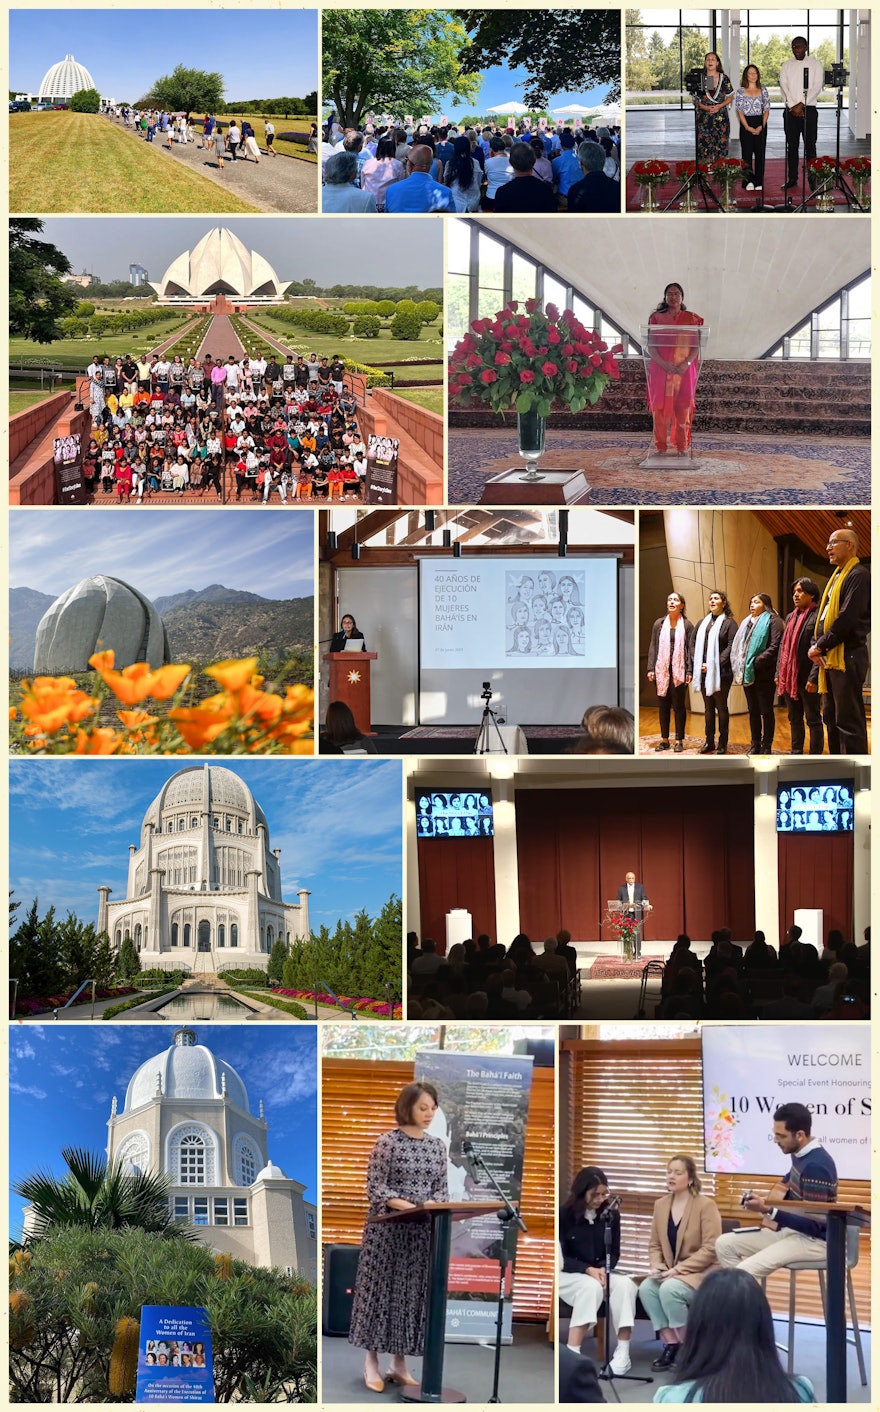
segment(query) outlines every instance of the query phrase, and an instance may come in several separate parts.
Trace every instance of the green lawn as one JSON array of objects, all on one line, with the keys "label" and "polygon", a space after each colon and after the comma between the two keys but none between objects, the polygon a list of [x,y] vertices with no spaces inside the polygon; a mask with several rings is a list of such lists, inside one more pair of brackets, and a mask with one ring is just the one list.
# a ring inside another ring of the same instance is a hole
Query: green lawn
[{"label": "green lawn", "polygon": [[10,207],[11,212],[156,213],[255,213],[257,209],[206,178],[188,171],[160,151],[159,146],[140,142],[101,115],[61,112],[11,114],[9,125]]},{"label": "green lawn", "polygon": [[443,396],[443,389],[439,387],[430,387],[423,389],[394,389],[395,394],[403,399],[415,403],[428,410],[442,416],[444,411]]},{"label": "green lawn", "polygon": [[[280,340],[284,346],[296,352],[305,351],[328,357],[337,352],[343,357],[382,369],[389,363],[400,363],[411,357],[438,359],[437,364],[408,367],[405,374],[408,379],[434,384],[442,377],[443,355],[442,337],[438,331],[423,326],[420,340],[397,340],[387,336],[374,339],[339,338],[332,335],[318,334],[274,318],[271,314],[260,311],[246,316],[254,326],[262,328]],[[403,373],[403,369],[395,369],[396,373]]]},{"label": "green lawn", "polygon": [[10,338],[9,343],[10,363],[22,359],[41,359],[59,366],[70,366],[84,372],[97,350],[111,357],[122,356],[129,351],[136,355],[165,342],[189,324],[198,321],[190,314],[183,316],[172,312],[168,320],[145,329],[135,329],[125,333],[90,339],[64,339],[51,344],[41,344],[22,338]]},{"label": "green lawn", "polygon": [[61,388],[50,388],[42,391],[11,391],[9,395],[9,410],[11,416],[23,411],[55,394]]}]

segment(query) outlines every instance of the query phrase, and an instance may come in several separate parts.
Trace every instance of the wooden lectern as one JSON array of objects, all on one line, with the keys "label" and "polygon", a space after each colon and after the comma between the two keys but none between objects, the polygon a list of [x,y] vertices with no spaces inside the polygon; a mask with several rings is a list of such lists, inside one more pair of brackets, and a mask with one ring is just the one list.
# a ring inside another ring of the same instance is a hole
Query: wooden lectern
[{"label": "wooden lectern", "polygon": [[370,680],[371,664],[379,655],[373,652],[353,652],[344,651],[324,654],[322,660],[329,664],[329,701],[342,701],[350,707],[357,726],[363,736],[375,735],[371,727]]},{"label": "wooden lectern", "polygon": [[401,1397],[405,1401],[429,1403],[461,1403],[467,1400],[466,1395],[458,1390],[442,1386],[446,1328],[446,1313],[452,1226],[453,1220],[461,1220],[503,1211],[505,1207],[501,1201],[459,1202],[433,1203],[405,1211],[394,1211],[369,1218],[373,1222],[408,1221],[429,1216],[431,1220],[431,1236],[427,1311],[421,1385],[417,1388],[402,1388]]}]

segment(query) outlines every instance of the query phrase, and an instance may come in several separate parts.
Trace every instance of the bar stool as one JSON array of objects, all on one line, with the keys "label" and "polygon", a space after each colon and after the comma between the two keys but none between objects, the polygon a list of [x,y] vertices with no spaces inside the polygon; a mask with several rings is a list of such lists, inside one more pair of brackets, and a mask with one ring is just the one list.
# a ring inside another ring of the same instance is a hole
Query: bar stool
[{"label": "bar stool", "polygon": [[[780,1351],[787,1353],[787,1371],[791,1376],[794,1372],[794,1354],[796,1311],[796,1284],[798,1271],[817,1271],[824,1317],[826,1310],[826,1263],[812,1260],[795,1261],[786,1267],[789,1272],[789,1294],[788,1345],[776,1344]],[[855,1347],[860,1376],[861,1386],[867,1386],[867,1376],[857,1315],[853,1283],[851,1271],[857,1265],[859,1257],[859,1227],[847,1226],[846,1268],[847,1292],[853,1335],[847,1342]],[[766,1294],[766,1278],[760,1282]]]}]

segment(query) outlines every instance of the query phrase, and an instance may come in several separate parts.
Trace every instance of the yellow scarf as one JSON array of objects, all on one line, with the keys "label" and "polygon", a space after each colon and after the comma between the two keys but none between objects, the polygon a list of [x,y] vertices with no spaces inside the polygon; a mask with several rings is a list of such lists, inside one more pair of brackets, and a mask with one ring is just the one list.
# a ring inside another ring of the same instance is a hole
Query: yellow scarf
[{"label": "yellow scarf", "polygon": [[[854,556],[841,567],[838,567],[826,585],[821,598],[817,621],[817,627],[821,625],[821,634],[826,633],[833,625],[839,613],[841,588],[848,574],[860,561],[858,556]],[[828,690],[826,668],[845,671],[844,644],[839,644],[825,654],[825,667],[820,665],[818,686],[820,692],[824,693]]]}]

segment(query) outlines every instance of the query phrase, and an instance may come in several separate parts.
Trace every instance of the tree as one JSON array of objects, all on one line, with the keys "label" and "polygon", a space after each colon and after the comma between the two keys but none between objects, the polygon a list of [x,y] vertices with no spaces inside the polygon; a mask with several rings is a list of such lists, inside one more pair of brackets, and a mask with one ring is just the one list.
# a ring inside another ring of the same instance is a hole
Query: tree
[{"label": "tree", "polygon": [[556,94],[568,91],[583,92],[607,86],[607,99],[617,99],[620,93],[620,18],[618,10],[542,10],[538,25],[531,10],[455,10],[470,38],[470,43],[462,48],[459,60],[463,74],[473,74],[495,66],[524,67],[530,76],[521,86],[525,102],[540,109]]},{"label": "tree", "polygon": [[418,313],[414,311],[410,312],[398,310],[391,321],[390,329],[393,338],[403,340],[419,340],[421,333],[422,321]]},{"label": "tree", "polygon": [[322,29],[324,94],[330,98],[344,126],[357,126],[368,110],[388,111],[401,118],[409,114],[417,117],[436,108],[444,95],[450,94],[454,105],[477,98],[480,86],[475,67],[463,72],[459,57],[469,44],[463,25],[450,12],[426,10],[337,10],[324,11]]},{"label": "tree", "polygon": [[92,1231],[71,1227],[54,1229],[29,1252],[18,1252],[11,1262],[11,1402],[119,1402],[109,1389],[110,1358],[120,1317],[139,1319],[142,1305],[174,1305],[182,1302],[206,1308],[211,1329],[214,1361],[214,1399],[218,1402],[314,1402],[316,1395],[317,1315],[315,1291],[303,1274],[288,1275],[235,1260],[219,1268],[210,1249],[200,1244],[162,1240],[143,1230]]},{"label": "tree", "polygon": [[116,974],[123,981],[131,979],[141,972],[141,964],[139,956],[130,936],[126,935],[123,939],[116,961]]},{"label": "tree", "polygon": [[54,908],[40,921],[38,910],[38,898],[35,898],[30,909],[10,940],[9,975],[19,980],[19,996],[26,997],[50,995],[63,984],[63,970],[58,954],[54,920]]},{"label": "tree", "polygon": [[97,89],[90,88],[77,91],[71,97],[68,104],[70,111],[94,114],[98,113],[100,109],[100,95]]},{"label": "tree", "polygon": [[13,1189],[33,1206],[34,1233],[27,1242],[38,1241],[55,1227],[75,1226],[93,1230],[115,1230],[133,1227],[172,1239],[196,1239],[183,1226],[174,1223],[169,1202],[170,1181],[163,1173],[132,1170],[85,1149],[66,1148],[60,1153],[68,1171],[61,1179],[47,1171],[39,1171],[13,1184]]},{"label": "tree", "polygon": [[43,343],[53,342],[59,337],[58,320],[73,310],[77,301],[76,291],[62,282],[60,276],[71,273],[71,266],[66,256],[52,244],[32,238],[43,230],[43,221],[32,217],[18,217],[10,220],[9,293],[9,314],[10,332]]},{"label": "tree", "polygon": [[284,966],[288,953],[287,943],[279,936],[273,944],[267,967],[267,975],[269,980],[278,984],[282,982]]},{"label": "tree", "polygon": [[170,75],[160,77],[141,102],[172,111],[207,113],[221,106],[224,90],[223,77],[220,73],[203,71],[178,64]]},{"label": "tree", "polygon": [[[385,999],[386,985],[390,984],[395,994],[400,995],[401,985],[402,904],[400,896],[392,894],[371,926],[368,937],[361,947],[358,960],[363,994],[381,1000]],[[356,929],[360,919],[356,917]]]},{"label": "tree", "polygon": [[353,320],[352,333],[354,338],[374,339],[379,337],[381,330],[381,319],[376,315],[359,315]]},{"label": "tree", "polygon": [[441,311],[441,306],[433,301],[425,299],[416,303],[416,312],[424,324],[430,324],[437,318]]}]

